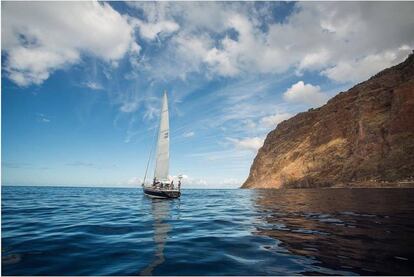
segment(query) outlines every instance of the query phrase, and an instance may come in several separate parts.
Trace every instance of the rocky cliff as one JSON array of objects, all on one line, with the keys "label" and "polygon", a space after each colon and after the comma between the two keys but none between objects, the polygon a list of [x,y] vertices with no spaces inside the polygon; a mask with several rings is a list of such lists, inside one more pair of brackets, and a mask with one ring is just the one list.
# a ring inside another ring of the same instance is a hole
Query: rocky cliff
[{"label": "rocky cliff", "polygon": [[342,92],[331,99],[324,106],[301,113],[279,124],[276,129],[268,134],[263,146],[259,151],[251,167],[250,174],[242,188],[329,187],[352,187],[362,186],[366,187],[389,186],[408,186],[414,184],[414,54],[412,54],[402,63],[382,71],[368,80],[355,86],[346,92]]}]

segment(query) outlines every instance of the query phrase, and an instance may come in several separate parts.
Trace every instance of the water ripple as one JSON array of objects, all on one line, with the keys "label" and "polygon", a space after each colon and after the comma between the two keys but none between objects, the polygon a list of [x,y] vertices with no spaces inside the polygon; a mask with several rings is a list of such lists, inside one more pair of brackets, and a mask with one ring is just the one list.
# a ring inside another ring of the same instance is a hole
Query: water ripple
[{"label": "water ripple", "polygon": [[414,190],[404,189],[358,190],[330,189],[322,190],[183,190],[182,198],[170,201],[154,200],[144,197],[139,189],[78,188],[30,187],[2,187],[2,275],[253,275],[383,275],[392,274],[396,275],[413,274],[414,246]]}]

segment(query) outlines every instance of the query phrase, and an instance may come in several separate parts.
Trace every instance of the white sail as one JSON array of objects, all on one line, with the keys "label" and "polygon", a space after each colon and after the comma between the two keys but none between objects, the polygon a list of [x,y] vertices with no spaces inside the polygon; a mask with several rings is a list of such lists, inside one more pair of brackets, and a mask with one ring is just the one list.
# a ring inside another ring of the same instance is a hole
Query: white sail
[{"label": "white sail", "polygon": [[168,105],[168,101],[166,92],[164,92],[161,112],[159,132],[158,134],[157,149],[155,172],[154,176],[160,181],[168,181],[169,165],[169,122]]}]

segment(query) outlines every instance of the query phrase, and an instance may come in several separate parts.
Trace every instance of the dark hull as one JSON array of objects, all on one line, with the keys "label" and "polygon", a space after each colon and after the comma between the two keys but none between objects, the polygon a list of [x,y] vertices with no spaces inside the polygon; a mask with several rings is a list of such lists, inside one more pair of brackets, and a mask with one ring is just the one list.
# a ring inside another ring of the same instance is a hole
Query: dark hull
[{"label": "dark hull", "polygon": [[160,190],[149,188],[145,188],[144,186],[143,190],[144,194],[145,194],[150,197],[155,198],[176,198],[180,197],[181,194],[180,191],[176,190]]}]

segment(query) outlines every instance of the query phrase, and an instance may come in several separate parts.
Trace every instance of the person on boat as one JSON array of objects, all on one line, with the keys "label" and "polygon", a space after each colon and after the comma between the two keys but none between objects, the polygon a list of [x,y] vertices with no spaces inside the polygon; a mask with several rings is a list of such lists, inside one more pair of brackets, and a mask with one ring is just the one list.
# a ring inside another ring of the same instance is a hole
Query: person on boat
[{"label": "person on boat", "polygon": [[153,187],[157,188],[155,187],[160,186],[161,183],[155,178],[157,177],[154,177],[153,183]]},{"label": "person on boat", "polygon": [[171,182],[170,187],[170,189],[174,189],[174,185],[172,180]]},{"label": "person on boat", "polygon": [[178,190],[180,190],[181,182],[181,180],[179,180],[178,183]]}]

